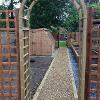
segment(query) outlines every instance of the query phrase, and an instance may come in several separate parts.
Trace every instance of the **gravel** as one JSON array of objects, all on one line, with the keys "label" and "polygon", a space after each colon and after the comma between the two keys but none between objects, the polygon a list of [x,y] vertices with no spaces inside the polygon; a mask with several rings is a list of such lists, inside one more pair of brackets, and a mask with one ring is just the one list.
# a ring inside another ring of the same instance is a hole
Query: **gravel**
[{"label": "gravel", "polygon": [[68,59],[67,55],[66,48],[60,48],[58,51],[58,52],[49,69],[44,79],[39,87],[40,87],[42,88],[38,88],[38,89],[34,96],[33,100],[75,100],[73,95],[73,91],[72,82],[71,73],[69,67]]}]

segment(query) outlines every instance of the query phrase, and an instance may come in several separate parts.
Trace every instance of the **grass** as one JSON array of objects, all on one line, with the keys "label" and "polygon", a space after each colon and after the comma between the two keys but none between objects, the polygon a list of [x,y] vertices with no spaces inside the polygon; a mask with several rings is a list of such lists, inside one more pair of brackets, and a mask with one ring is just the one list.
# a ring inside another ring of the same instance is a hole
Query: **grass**
[{"label": "grass", "polygon": [[[66,47],[66,41],[59,41],[59,47]],[[56,41],[56,48],[58,45],[58,41]]]},{"label": "grass", "polygon": [[66,47],[66,41],[59,41],[59,47]]}]

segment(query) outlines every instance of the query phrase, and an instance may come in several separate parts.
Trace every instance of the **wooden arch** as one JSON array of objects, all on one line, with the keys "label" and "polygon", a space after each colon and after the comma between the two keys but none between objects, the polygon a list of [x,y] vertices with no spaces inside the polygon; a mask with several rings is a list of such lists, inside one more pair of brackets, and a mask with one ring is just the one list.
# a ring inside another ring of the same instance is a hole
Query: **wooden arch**
[{"label": "wooden arch", "polygon": [[[81,80],[79,84],[79,93],[78,98],[76,95],[76,99],[77,98],[80,100],[86,100],[84,99],[85,95],[84,96],[85,92],[85,74],[86,58],[86,45],[87,29],[87,8],[85,4],[84,0],[80,0],[80,2],[77,2],[77,0],[70,0],[75,6],[77,9],[79,13],[80,18],[79,16],[80,28],[79,26],[80,30],[82,26],[83,28],[83,32],[81,32],[80,37],[81,35],[82,39],[80,42],[80,55],[81,53],[80,60],[80,66],[81,66],[80,70],[81,68],[80,73],[79,71],[81,77],[80,78]],[[25,29],[29,31],[29,22],[28,20],[30,16],[30,11],[31,13],[32,8],[38,0],[33,0],[33,1],[28,8],[26,5],[25,6],[27,0],[22,0],[21,6],[19,12],[19,28],[20,40],[20,44],[21,46],[22,45],[21,47],[20,45],[20,49],[22,51],[23,42],[22,37],[23,39],[24,33],[24,31]],[[21,97],[22,99],[24,95],[23,92],[21,92]],[[24,22],[26,19],[27,24],[25,27]],[[27,15],[24,15],[24,13],[27,9]],[[23,52],[20,54],[22,54],[21,57],[23,57]],[[21,67],[23,71],[23,64]],[[22,61],[19,62],[23,63]],[[23,91],[22,89],[24,88],[22,88],[21,91]],[[22,82],[21,84],[23,84]],[[23,79],[23,76],[22,77]]]}]

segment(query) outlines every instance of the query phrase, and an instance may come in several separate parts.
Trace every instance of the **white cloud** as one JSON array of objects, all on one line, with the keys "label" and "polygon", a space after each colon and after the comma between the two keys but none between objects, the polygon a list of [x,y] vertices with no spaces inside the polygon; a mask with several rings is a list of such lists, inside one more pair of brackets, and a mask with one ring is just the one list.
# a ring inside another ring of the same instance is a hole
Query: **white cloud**
[{"label": "white cloud", "polygon": [[0,4],[2,4],[2,0],[0,0]]},{"label": "white cloud", "polygon": [[[4,1],[6,6],[7,4],[8,6],[9,2],[8,0],[6,3],[5,0],[0,0],[0,4],[1,6],[3,2],[4,4]],[[13,6],[17,7],[15,8],[19,8],[20,7],[20,3],[17,4]],[[17,1],[19,0],[15,0]]]},{"label": "white cloud", "polygon": [[15,5],[16,8],[20,8],[20,3],[16,4],[18,5]]}]

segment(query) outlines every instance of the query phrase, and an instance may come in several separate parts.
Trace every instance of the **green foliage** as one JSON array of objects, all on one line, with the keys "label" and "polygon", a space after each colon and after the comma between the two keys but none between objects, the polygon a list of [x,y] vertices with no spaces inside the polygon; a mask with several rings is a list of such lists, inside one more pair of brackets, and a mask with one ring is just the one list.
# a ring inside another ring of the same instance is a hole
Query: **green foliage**
[{"label": "green foliage", "polygon": [[[100,9],[100,2],[96,3],[93,3],[88,5],[88,6],[93,8]],[[100,18],[100,12],[96,12],[94,16],[96,19]]]},{"label": "green foliage", "polygon": [[6,28],[6,23],[4,22],[0,22],[0,28]]},{"label": "green foliage", "polygon": [[58,26],[62,24],[62,21],[61,16],[63,13],[64,8],[65,4],[65,1],[64,3],[65,0],[61,1],[63,0],[38,0],[34,7],[33,7],[31,15],[30,24],[31,28],[38,28],[43,27],[50,28],[52,26]]},{"label": "green foliage", "polygon": [[[5,19],[6,18],[6,14],[4,13],[0,13],[0,19]],[[6,23],[4,22],[0,22],[0,28],[5,28],[6,27]],[[0,5],[0,10],[4,10],[7,9],[4,5]]]},{"label": "green foliage", "polygon": [[68,16],[64,22],[63,26],[64,24],[64,27],[68,30],[66,31],[70,31],[77,32],[79,29],[79,15],[75,7],[70,3],[68,6],[69,6],[67,10],[67,12]]},{"label": "green foliage", "polygon": [[50,27],[52,26],[56,28],[59,27],[63,27],[67,29],[69,31],[77,31],[78,29],[79,24],[78,19],[78,17],[79,19],[78,14],[74,7],[69,0],[38,0],[38,1],[33,8],[31,13],[30,22],[30,27],[33,28],[40,28],[44,27],[49,29],[53,31],[56,31]]},{"label": "green foliage", "polygon": [[59,41],[59,47],[66,47],[66,41]]},{"label": "green foliage", "polygon": [[50,31],[53,33],[59,33],[59,27],[55,27],[51,26]]},{"label": "green foliage", "polygon": [[4,5],[0,5],[0,10],[4,10],[8,8]]},{"label": "green foliage", "polygon": [[99,8],[100,10],[100,2],[96,3],[94,3],[87,5],[90,7],[95,8]]}]

